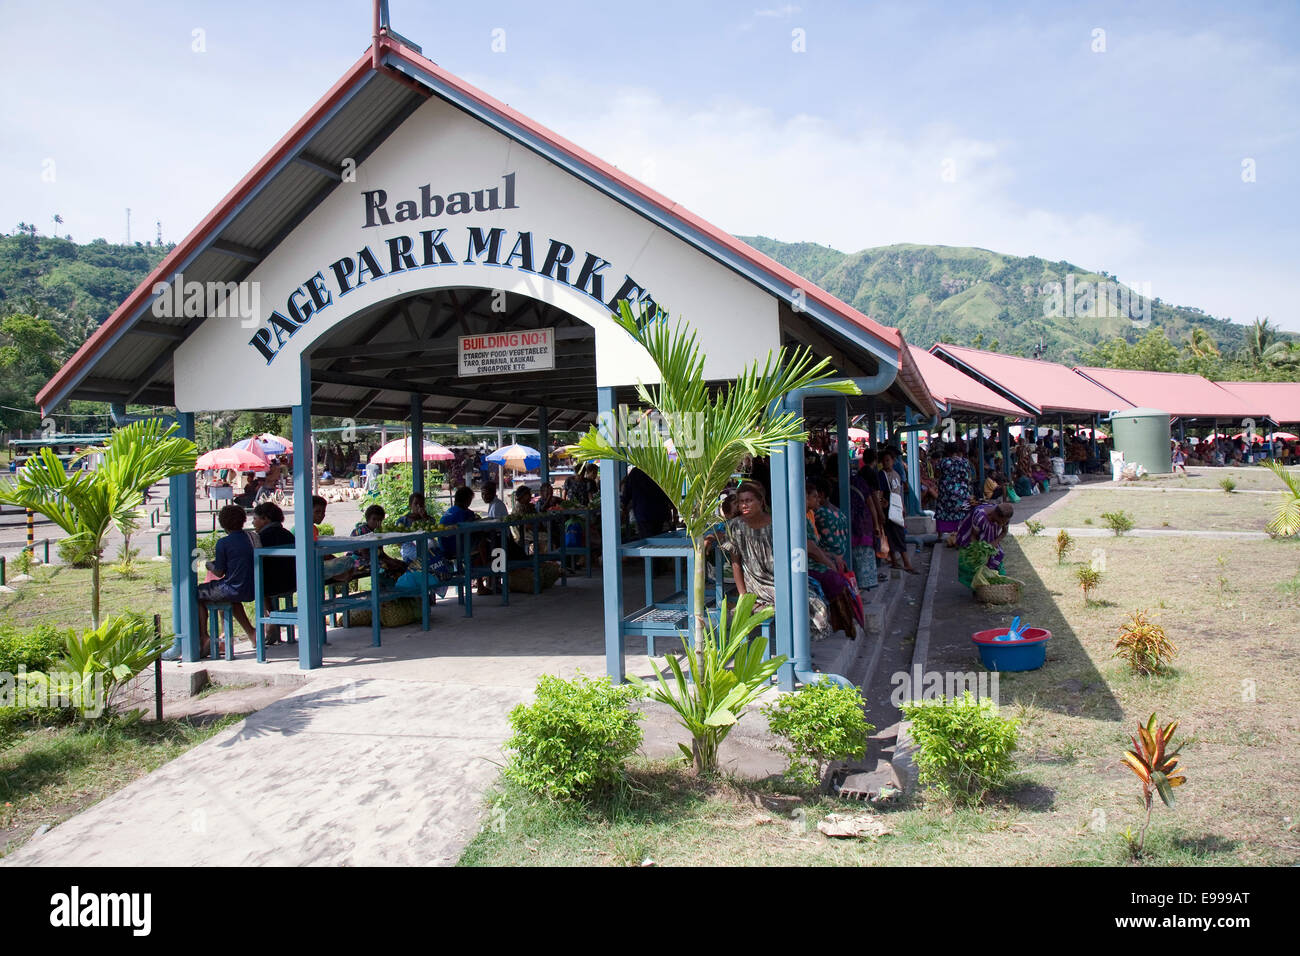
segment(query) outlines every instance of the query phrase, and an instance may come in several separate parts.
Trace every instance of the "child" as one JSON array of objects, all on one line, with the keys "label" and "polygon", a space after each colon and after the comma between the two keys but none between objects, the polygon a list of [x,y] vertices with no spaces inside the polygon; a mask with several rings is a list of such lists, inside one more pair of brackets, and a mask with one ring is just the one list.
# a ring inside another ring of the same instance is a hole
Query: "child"
[{"label": "child", "polygon": [[242,603],[254,600],[253,555],[256,535],[243,530],[246,519],[245,509],[236,505],[226,505],[218,513],[218,523],[228,534],[217,542],[215,560],[205,563],[213,578],[197,585],[199,611],[200,655],[206,657],[210,652],[208,628],[208,605],[212,603],[230,603],[233,616],[251,642],[255,638],[255,632]]}]

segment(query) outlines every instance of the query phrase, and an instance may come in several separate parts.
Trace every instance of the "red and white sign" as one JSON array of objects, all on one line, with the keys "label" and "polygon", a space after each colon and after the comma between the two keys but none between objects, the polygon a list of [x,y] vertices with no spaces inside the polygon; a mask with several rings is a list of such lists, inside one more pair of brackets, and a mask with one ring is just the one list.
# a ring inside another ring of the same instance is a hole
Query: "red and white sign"
[{"label": "red and white sign", "polygon": [[461,336],[458,351],[458,376],[463,377],[492,374],[497,375],[550,370],[554,368],[554,328]]}]

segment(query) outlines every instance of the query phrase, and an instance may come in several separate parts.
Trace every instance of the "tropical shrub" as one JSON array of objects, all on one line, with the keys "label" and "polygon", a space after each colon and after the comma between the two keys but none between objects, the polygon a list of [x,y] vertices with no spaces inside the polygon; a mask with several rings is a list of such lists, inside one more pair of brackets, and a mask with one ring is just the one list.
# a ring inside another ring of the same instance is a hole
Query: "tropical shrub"
[{"label": "tropical shrub", "polygon": [[60,691],[72,697],[81,716],[85,718],[111,713],[118,693],[124,685],[160,656],[172,639],[156,636],[152,625],[143,615],[128,613],[107,620],[97,627],[79,634],[74,630],[65,631],[64,647],[58,659],[51,662],[48,671],[26,674],[28,683],[44,685],[51,697]]},{"label": "tropical shrub", "polygon": [[1132,517],[1127,511],[1104,512],[1101,516],[1107,527],[1111,529],[1116,536],[1121,536],[1126,532],[1131,530],[1136,526]]},{"label": "tropical shrub", "polygon": [[942,796],[959,803],[980,803],[988,792],[1000,788],[1014,769],[1014,754],[1018,740],[1017,720],[998,716],[994,702],[987,698],[976,699],[967,690],[961,699],[939,699],[906,703],[902,708],[905,718],[911,722],[911,735],[919,747],[916,759],[920,783],[933,789]]},{"label": "tropical shrub", "polygon": [[1128,621],[1122,624],[1114,656],[1126,661],[1134,673],[1142,675],[1158,674],[1166,670],[1177,652],[1177,648],[1168,638],[1162,626],[1149,619],[1149,610],[1134,610]]},{"label": "tropical shrub", "polygon": [[1287,537],[1300,534],[1300,476],[1287,470],[1275,460],[1265,463],[1283,483],[1286,489],[1276,508],[1274,515],[1266,527],[1267,532],[1272,536]]},{"label": "tropical shrub", "polygon": [[1058,532],[1055,543],[1055,547],[1058,559],[1058,564],[1063,563],[1067,554],[1076,547],[1075,541],[1066,529],[1062,528]]},{"label": "tropical shrub", "polygon": [[64,647],[66,630],[47,624],[39,624],[29,629],[24,629],[8,623],[0,623],[0,673],[16,674],[20,666],[28,670],[45,670],[59,656]]},{"label": "tropical shrub", "polygon": [[1038,536],[1046,527],[1044,523],[1033,519],[1025,520],[1025,528],[1031,536]]},{"label": "tropical shrub", "polygon": [[25,548],[11,558],[12,569],[19,575],[30,576],[32,572],[35,562],[33,551],[29,549]]},{"label": "tropical shrub", "polygon": [[1102,572],[1088,564],[1079,567],[1075,572],[1075,576],[1083,592],[1085,603],[1090,603],[1092,592],[1099,586],[1102,576]]},{"label": "tropical shrub", "polygon": [[1230,494],[1233,493],[1238,484],[1230,477],[1226,477],[1221,480],[1220,485],[1225,492]]},{"label": "tropical shrub", "polygon": [[874,727],[865,719],[865,702],[858,687],[844,687],[825,679],[805,686],[796,693],[782,695],[779,700],[762,708],[770,730],[785,742],[776,749],[788,757],[787,778],[809,788],[818,785],[830,762],[863,755]]},{"label": "tropical shrub", "polygon": [[637,750],[643,738],[639,712],[628,706],[642,697],[640,689],[631,685],[613,685],[608,678],[589,679],[579,675],[570,681],[544,674],[538,681],[534,704],[515,706],[508,718],[514,735],[504,745],[510,751],[504,775],[534,793],[557,799],[589,799],[605,793],[621,781],[625,761]]},{"label": "tropical shrub", "polygon": [[766,689],[772,677],[787,659],[782,655],[763,660],[767,643],[761,639],[749,641],[750,633],[773,616],[773,608],[766,608],[754,613],[755,595],[749,593],[738,597],[733,615],[729,618],[727,600],[722,599],[716,628],[710,616],[697,654],[683,636],[682,644],[689,671],[684,672],[676,657],[669,655],[665,660],[675,680],[671,685],[656,668],[657,687],[635,677],[628,678],[654,699],[669,706],[677,713],[679,722],[692,737],[692,748],[678,745],[700,772],[716,771],[719,746],[742,716],[748,704]]},{"label": "tropical shrub", "polygon": [[[367,505],[377,503],[384,507],[387,518],[396,518],[405,514],[408,509],[410,496],[413,492],[413,469],[409,463],[398,463],[390,465],[370,483],[366,500]],[[432,518],[438,519],[445,510],[445,506],[427,491],[438,488],[443,480],[441,474],[435,471],[425,471],[426,509]]]},{"label": "tropical shrub", "polygon": [[1174,721],[1163,727],[1158,725],[1155,713],[1151,713],[1146,725],[1139,724],[1137,737],[1129,736],[1133,747],[1123,755],[1122,762],[1135,772],[1142,784],[1141,802],[1145,812],[1145,819],[1136,846],[1129,832],[1125,834],[1134,855],[1140,856],[1143,851],[1146,832],[1149,826],[1154,797],[1157,793],[1165,805],[1172,808],[1174,804],[1173,789],[1186,783],[1185,775],[1173,773],[1178,763],[1177,755],[1182,745],[1169,748],[1179,721]]}]

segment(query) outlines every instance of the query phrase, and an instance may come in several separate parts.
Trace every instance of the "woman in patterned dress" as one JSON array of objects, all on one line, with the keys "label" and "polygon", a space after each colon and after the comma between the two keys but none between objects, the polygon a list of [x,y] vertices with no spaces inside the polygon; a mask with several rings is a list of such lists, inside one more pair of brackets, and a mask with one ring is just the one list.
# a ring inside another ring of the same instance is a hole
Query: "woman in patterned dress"
[{"label": "woman in patterned dress", "polygon": [[973,475],[971,466],[965,455],[961,442],[951,442],[947,444],[945,457],[937,463],[936,470],[939,486],[939,495],[935,510],[936,528],[941,536],[955,533],[960,523],[969,511],[971,506]]}]

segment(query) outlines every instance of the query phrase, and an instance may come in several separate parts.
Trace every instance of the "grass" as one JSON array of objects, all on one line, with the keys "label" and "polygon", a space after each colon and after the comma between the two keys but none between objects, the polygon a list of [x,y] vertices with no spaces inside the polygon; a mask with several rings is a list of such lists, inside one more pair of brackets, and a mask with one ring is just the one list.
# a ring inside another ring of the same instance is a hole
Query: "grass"
[{"label": "grass", "polygon": [[[955,809],[924,798],[879,810],[892,833],[874,842],[829,840],[816,831],[816,822],[832,810],[862,811],[864,805],[811,796],[791,815],[754,804],[764,785],[725,780],[705,785],[674,764],[639,765],[632,777],[641,794],[616,806],[588,809],[541,803],[510,789],[499,792],[461,862],[466,865],[640,865],[647,858],[665,865],[1294,865],[1300,862],[1300,835],[1296,829],[1300,776],[1293,757],[1300,747],[1294,701],[1300,698],[1300,661],[1295,623],[1300,606],[1300,541],[1230,539],[1208,543],[1191,538],[1089,538],[1059,567],[1052,537],[1024,537],[1005,541],[1007,573],[1025,582],[1024,601],[1013,608],[984,608],[963,598],[937,617],[927,669],[967,671],[979,668],[969,644],[950,635],[1006,624],[1014,614],[1053,631],[1046,666],[1039,671],[999,675],[1003,711],[1021,720],[1018,771],[1010,788],[979,809]],[[1188,784],[1179,790],[1176,809],[1156,808],[1142,861],[1132,861],[1121,833],[1141,826],[1138,779],[1118,762],[1130,732],[1154,710],[1162,720],[1179,719]],[[1114,653],[1120,625],[1138,608],[1148,608],[1180,650],[1168,674],[1136,676]],[[1197,527],[1228,495],[1183,495],[1183,525]],[[1101,599],[1086,604],[1076,581],[1077,568],[1094,561],[1105,567]],[[1251,499],[1261,521],[1271,508],[1268,496],[1234,496],[1231,500]],[[1142,498],[1165,499],[1163,495],[1130,495],[1123,507],[1136,513]]]},{"label": "grass", "polygon": [[[1189,466],[1189,477],[1185,478],[1180,475],[1168,474],[1147,476],[1148,482],[1143,483],[1144,487],[1207,489],[1221,490],[1224,477],[1233,479],[1237,490],[1260,491],[1272,491],[1280,488],[1281,484],[1273,474],[1261,465],[1238,467],[1225,467]],[[1288,469],[1294,472],[1300,471],[1300,466],[1293,466]]]},{"label": "grass", "polygon": [[24,731],[12,747],[0,753],[0,858],[17,849],[42,825],[53,826],[82,811],[240,719],[244,715],[228,715],[213,722],[201,723],[184,719],[150,723],[119,718],[91,724],[37,727]]},{"label": "grass", "polygon": [[[77,569],[55,564],[35,568],[32,581],[15,585],[13,594],[0,594],[0,618],[19,626],[30,626],[43,622],[65,627],[90,627],[89,598],[91,575],[90,569]],[[138,577],[127,581],[105,567],[101,574],[101,614],[106,617],[129,609],[151,615],[157,613],[163,615],[164,629],[170,628],[171,608],[170,567],[161,563],[142,561],[137,564]]]},{"label": "grass", "polygon": [[1171,528],[1177,530],[1264,531],[1278,499],[1264,495],[1226,495],[1180,494],[1176,488],[1163,493],[1135,493],[1121,489],[1090,490],[1071,495],[1038,516],[1054,527],[1079,527],[1091,524],[1104,525],[1101,515],[1123,510],[1132,517],[1135,527],[1141,529]]}]

